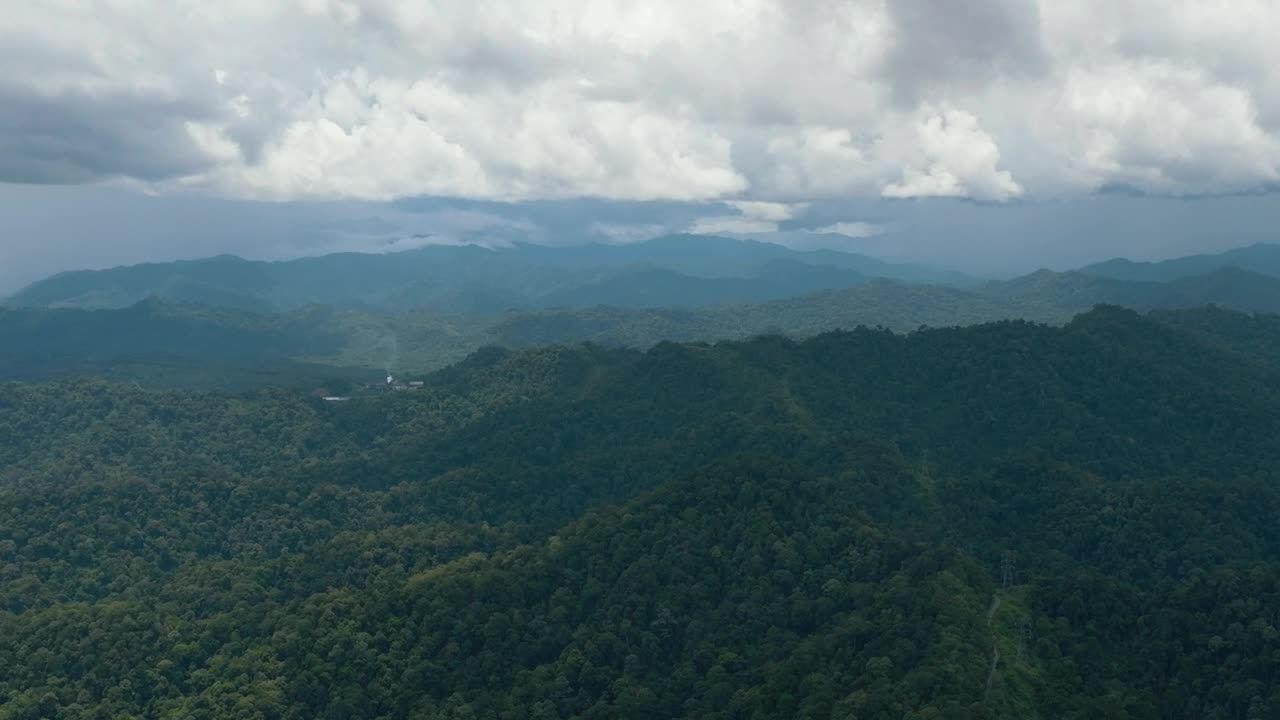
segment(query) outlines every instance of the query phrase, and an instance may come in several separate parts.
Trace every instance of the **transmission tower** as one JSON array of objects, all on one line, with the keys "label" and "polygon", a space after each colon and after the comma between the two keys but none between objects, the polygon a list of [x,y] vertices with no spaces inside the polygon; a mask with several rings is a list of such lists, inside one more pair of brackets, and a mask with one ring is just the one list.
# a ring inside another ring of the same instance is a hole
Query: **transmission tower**
[{"label": "transmission tower", "polygon": [[1003,587],[1007,588],[1013,584],[1016,572],[1015,557],[1013,551],[1006,551],[1002,554],[1001,565],[1001,574]]}]

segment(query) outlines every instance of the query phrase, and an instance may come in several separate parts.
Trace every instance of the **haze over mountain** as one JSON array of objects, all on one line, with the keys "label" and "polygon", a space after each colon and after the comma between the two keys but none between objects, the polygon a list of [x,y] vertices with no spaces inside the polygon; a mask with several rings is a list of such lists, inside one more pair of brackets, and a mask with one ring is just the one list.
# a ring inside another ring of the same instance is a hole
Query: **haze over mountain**
[{"label": "haze over mountain", "polygon": [[[873,278],[977,288],[980,282],[962,274],[825,249],[800,251],[760,241],[685,235],[659,238],[634,244],[555,247],[520,244],[505,247],[433,246],[387,254],[339,254],[281,262],[248,261],[229,256],[198,260],[63,273],[32,284],[7,300],[10,306],[120,308],[151,297],[268,312],[291,310],[314,304],[383,311],[422,309],[442,315],[482,314],[563,306],[682,307],[755,303],[858,285]],[[1075,313],[1101,301],[1143,308],[1166,307],[1178,291],[1186,294],[1177,306],[1216,303],[1247,310],[1272,310],[1267,283],[1254,275],[1280,276],[1280,245],[1259,244],[1214,255],[1199,255],[1146,265],[1118,259],[1084,267],[1078,273],[1058,274],[1045,271],[1002,283],[988,283],[983,292],[1014,302],[1036,302],[1030,295],[1053,294],[1050,304]],[[1121,283],[1158,282],[1183,280],[1185,284],[1159,290]],[[1236,280],[1225,274],[1238,268]]]},{"label": "haze over mountain", "polygon": [[445,314],[501,311],[510,308],[612,304],[625,306],[722,304],[759,301],[858,284],[871,275],[917,281],[963,281],[965,276],[911,265],[889,263],[865,256],[827,250],[795,251],[773,244],[707,236],[671,236],[634,244],[555,247],[520,244],[507,247],[435,246],[387,254],[342,254],[270,263],[225,256],[201,260],[131,266],[107,270],[62,273],[31,285],[7,300],[13,306],[120,308],[151,296],[266,311],[295,309],[312,303],[389,310],[424,308]]},{"label": "haze over mountain", "polygon": [[[1215,306],[1253,313],[1280,313],[1280,277],[1228,267],[1164,282],[1121,280],[1088,273],[1039,271],[1019,278],[955,287],[868,277],[849,267],[897,271],[912,278],[929,271],[834,252],[796,253],[774,245],[717,238],[673,238],[620,248],[600,246],[558,249],[519,246],[494,251],[475,247],[432,248],[391,255],[341,255],[283,263],[254,263],[232,258],[56,276],[18,295],[19,304],[51,299],[54,308],[18,307],[0,312],[0,378],[29,380],[97,374],[156,387],[250,387],[273,384],[304,388],[379,377],[385,372],[427,372],[461,360],[486,344],[517,348],[588,343],[644,349],[664,341],[720,341],[778,332],[802,339],[833,330],[883,326],[900,332],[1013,319],[1059,324],[1102,303],[1144,311]],[[147,298],[124,308],[90,310],[60,305],[117,303],[139,296]],[[744,277],[685,275],[658,262],[692,273],[720,269],[755,273]],[[295,306],[309,297],[336,303],[272,312],[274,306]],[[1261,246],[1221,257],[1232,262],[1268,249]],[[1195,258],[1206,266],[1216,266],[1213,259]],[[512,276],[520,262],[530,269]]]},{"label": "haze over mountain", "polygon": [[1126,280],[1152,281],[1159,282],[1203,274],[1225,268],[1240,268],[1267,275],[1280,276],[1280,244],[1256,244],[1216,254],[1203,254],[1166,260],[1159,262],[1135,262],[1120,258],[1098,263],[1081,268],[1082,273]]},{"label": "haze over mountain", "polygon": [[[12,294],[25,285],[62,271],[235,254],[249,259],[278,260],[340,252],[380,253],[417,247],[425,242],[564,245],[631,242],[685,232],[711,217],[747,217],[737,208],[719,203],[679,204],[590,200],[507,203],[438,199],[378,205],[345,203],[257,203],[205,197],[148,197],[104,188],[0,187],[0,212],[7,220],[0,242],[0,295]],[[1277,240],[1274,229],[1280,226],[1280,206],[1269,196],[1170,198],[1107,194],[1077,199],[992,206],[945,199],[915,201],[849,200],[814,202],[790,219],[772,223],[780,231],[748,234],[751,238],[803,248],[824,247],[907,263],[956,270],[979,277],[1011,277],[1043,267],[1064,271],[1120,255],[1138,260],[1163,259]],[[706,234],[742,234],[739,226],[717,230],[703,222]]]},{"label": "haze over mountain", "polygon": [[1043,271],[1007,282],[992,282],[976,288],[955,288],[875,280],[855,287],[749,305],[696,310],[673,308],[632,309],[601,307],[577,310],[559,309],[516,314],[503,318],[490,332],[497,342],[516,347],[556,343],[569,344],[585,341],[632,347],[648,347],[663,340],[702,341],[745,338],[762,333],[779,333],[806,338],[829,330],[881,326],[905,333],[923,326],[946,327],[1015,318],[1059,325],[1099,304],[1115,304],[1142,310],[1193,308],[1213,305],[1249,312],[1280,313],[1280,279],[1236,270],[1224,270],[1165,283],[1114,281],[1080,274]]}]

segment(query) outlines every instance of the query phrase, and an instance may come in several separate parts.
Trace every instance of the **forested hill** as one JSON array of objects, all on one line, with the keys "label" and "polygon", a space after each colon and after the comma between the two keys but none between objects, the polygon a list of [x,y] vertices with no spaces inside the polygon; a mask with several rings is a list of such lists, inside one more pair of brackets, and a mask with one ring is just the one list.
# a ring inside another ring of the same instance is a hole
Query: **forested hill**
[{"label": "forested hill", "polygon": [[775,336],[715,345],[662,343],[646,352],[593,347],[484,351],[430,377],[424,390],[331,404],[282,389],[238,395],[142,391],[130,386],[86,381],[0,386],[0,598],[0,718],[1018,718],[1266,718],[1280,716],[1280,525],[1280,368],[1274,319],[1210,310],[1151,314],[1101,306],[1058,328],[1014,321],[901,335],[863,328],[798,342]]},{"label": "forested hill", "polygon": [[150,298],[128,308],[91,310],[33,308],[0,310],[0,381],[37,381],[62,377],[93,377],[137,383],[149,388],[187,388],[237,390],[265,387],[303,388],[377,380],[388,372],[412,372],[442,368],[495,341],[484,320],[452,319],[422,312],[383,314],[316,306],[289,313],[265,313]]}]

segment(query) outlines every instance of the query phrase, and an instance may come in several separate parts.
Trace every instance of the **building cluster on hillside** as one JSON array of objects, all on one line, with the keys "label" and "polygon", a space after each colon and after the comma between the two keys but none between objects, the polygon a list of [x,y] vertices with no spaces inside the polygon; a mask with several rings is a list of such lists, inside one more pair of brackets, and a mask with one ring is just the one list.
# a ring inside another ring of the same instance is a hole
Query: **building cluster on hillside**
[{"label": "building cluster on hillside", "polygon": [[[416,391],[425,387],[425,381],[414,381],[404,382],[389,374],[383,382],[366,383],[358,388],[367,393],[378,393]],[[327,402],[343,402],[351,400],[351,396],[334,395],[324,388],[319,388],[313,391],[313,395]]]},{"label": "building cluster on hillside", "polygon": [[405,382],[397,379],[392,375],[388,374],[384,383],[372,383],[365,386],[369,390],[384,392],[388,392],[411,391],[418,390],[425,386],[425,381],[415,381]]}]

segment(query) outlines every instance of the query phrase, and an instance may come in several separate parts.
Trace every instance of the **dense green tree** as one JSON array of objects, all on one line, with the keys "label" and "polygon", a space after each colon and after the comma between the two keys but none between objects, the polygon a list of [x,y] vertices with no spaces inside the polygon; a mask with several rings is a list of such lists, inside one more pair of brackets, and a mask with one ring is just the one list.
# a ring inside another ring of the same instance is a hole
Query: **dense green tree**
[{"label": "dense green tree", "polygon": [[491,347],[429,377],[419,392],[361,394],[348,403],[326,403],[303,391],[276,389],[248,393],[160,392],[91,379],[0,387],[0,718],[673,718],[1271,718],[1280,710],[1280,381],[1275,319],[1208,310],[1150,315],[1103,306],[1059,328],[1016,321],[900,335],[867,327],[796,342],[776,334],[719,345],[663,343],[644,353],[588,346],[514,352]]}]

